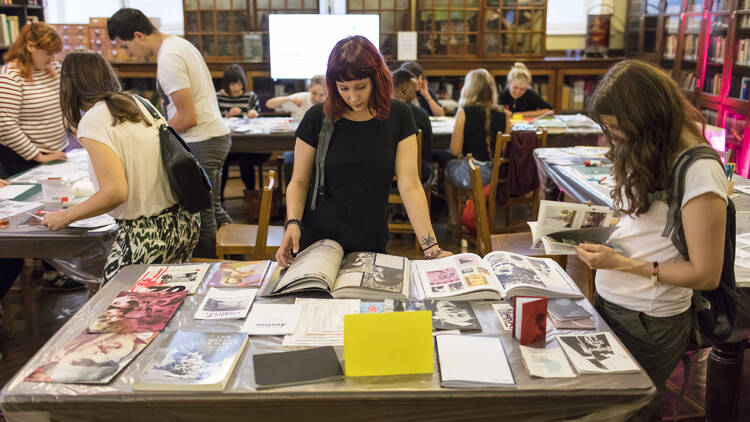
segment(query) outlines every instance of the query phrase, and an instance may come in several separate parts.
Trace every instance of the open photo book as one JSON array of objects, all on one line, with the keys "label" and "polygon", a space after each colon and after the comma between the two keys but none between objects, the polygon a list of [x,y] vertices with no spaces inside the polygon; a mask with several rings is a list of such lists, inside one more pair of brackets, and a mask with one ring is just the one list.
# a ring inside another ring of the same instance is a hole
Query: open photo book
[{"label": "open photo book", "polygon": [[386,298],[408,300],[410,264],[407,258],[371,252],[354,252],[344,255],[342,247],[335,241],[328,239],[323,239],[311,245],[299,253],[290,267],[282,271],[278,271],[273,274],[264,288],[261,296],[276,296],[300,291],[317,290],[326,292],[335,298],[381,299]]},{"label": "open photo book", "polygon": [[619,252],[623,250],[616,245],[608,242],[609,238],[616,228],[610,225],[613,215],[613,210],[605,206],[601,206],[543,200],[541,200],[537,221],[528,223],[531,229],[532,239],[531,249],[542,250],[549,255],[557,255],[574,254],[578,244],[587,243],[601,244],[612,248]]},{"label": "open photo book", "polygon": [[509,300],[516,295],[529,296],[564,297],[578,298],[583,296],[567,273],[554,261],[548,258],[534,258],[503,251],[496,251],[488,254],[483,258],[470,252],[433,260],[414,261],[412,267],[412,279],[416,284],[422,299],[434,299],[449,298],[455,300],[504,299]]}]

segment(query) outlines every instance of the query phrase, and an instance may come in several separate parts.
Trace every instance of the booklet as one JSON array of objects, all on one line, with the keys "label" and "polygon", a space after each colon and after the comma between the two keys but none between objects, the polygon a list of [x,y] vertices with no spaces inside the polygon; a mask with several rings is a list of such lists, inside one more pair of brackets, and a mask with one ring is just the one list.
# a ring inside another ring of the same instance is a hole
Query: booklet
[{"label": "booklet", "polygon": [[343,250],[337,242],[326,238],[311,245],[298,254],[289,268],[279,273],[280,277],[271,277],[263,292],[263,296],[273,296],[308,290],[317,290],[326,292],[335,298],[381,299],[385,298],[400,299],[407,299],[409,292],[409,282],[410,264],[407,258],[371,252],[353,252],[344,256]]},{"label": "booklet", "polygon": [[248,341],[248,336],[244,333],[176,331],[169,334],[132,387],[134,391],[223,391]]},{"label": "booklet", "polygon": [[520,344],[525,346],[539,342],[544,342],[546,338],[547,303],[548,301],[547,297],[526,296],[514,296],[513,301],[514,310],[512,335],[515,339],[519,340]]},{"label": "booklet", "polygon": [[25,381],[60,383],[93,384],[107,384],[150,343],[156,336],[158,332],[146,332],[122,334],[110,333],[92,333],[82,332],[68,342],[47,362],[37,368],[25,378]]},{"label": "booklet", "polygon": [[255,303],[252,307],[250,313],[243,326],[242,330],[250,335],[262,336],[263,335],[282,335],[294,333],[299,320],[301,305],[297,304],[281,304]]},{"label": "booklet", "polygon": [[253,363],[255,370],[255,381],[257,390],[277,387],[334,381],[343,379],[344,375],[337,356],[333,347],[328,346],[315,348],[276,353],[257,354],[253,355]]},{"label": "booklet", "polygon": [[161,293],[151,292],[122,292],[114,299],[106,310],[97,316],[96,320],[88,326],[88,332],[95,333],[133,333],[163,330],[188,294],[184,292]]},{"label": "booklet", "polygon": [[299,321],[294,332],[285,336],[282,342],[282,346],[344,346],[344,314],[359,314],[360,306],[360,299],[326,299],[296,298],[295,303],[301,306]]},{"label": "booklet", "polygon": [[435,337],[437,344],[441,378],[441,386],[446,387],[466,388],[472,387],[511,386],[515,384],[514,378],[500,339],[498,338],[461,335],[441,335]]},{"label": "booklet", "polygon": [[492,307],[496,314],[498,318],[500,323],[500,327],[505,331],[512,331],[513,327],[513,308],[511,304],[505,303],[493,303]]},{"label": "booklet", "polygon": [[206,263],[188,264],[154,265],[148,267],[146,271],[137,279],[130,291],[135,292],[176,292],[187,291],[190,295],[194,294],[198,286],[203,282],[212,266],[212,264]]},{"label": "booklet", "polygon": [[576,376],[569,363],[561,347],[539,348],[520,345],[520,349],[524,364],[530,376],[542,378],[572,378]]},{"label": "booklet", "polygon": [[591,317],[591,314],[573,300],[568,298],[558,298],[554,299],[550,299],[548,303],[548,309],[550,316],[559,321],[568,321],[587,318]]},{"label": "booklet", "polygon": [[220,263],[218,267],[215,271],[208,285],[215,287],[259,287],[263,281],[270,264],[270,260],[262,260],[260,261],[228,261]]},{"label": "booklet", "polygon": [[496,251],[488,254],[483,258],[471,253],[460,254],[433,260],[413,261],[412,277],[422,298],[427,299],[470,300],[486,299],[499,300],[504,298],[508,300],[517,295],[557,297],[572,297],[579,298],[583,296],[569,275],[555,262],[548,258],[534,258],[508,252]]},{"label": "booklet", "polygon": [[614,211],[607,207],[573,203],[541,200],[537,221],[528,223],[531,229],[532,237],[531,249],[538,250],[544,250],[545,254],[554,255],[575,254],[576,247],[581,243],[589,243],[602,244],[613,248],[619,252],[623,250],[615,244],[608,243],[609,237],[617,228],[609,225]]},{"label": "booklet", "polygon": [[611,333],[606,332],[592,334],[574,335],[558,335],[557,339],[578,373],[585,374],[624,373],[639,372],[639,368],[635,361],[630,357],[625,349]]},{"label": "booklet", "polygon": [[464,330],[481,330],[481,326],[472,308],[471,303],[463,301],[431,300],[425,300],[424,303],[426,309],[432,312],[432,320],[433,328],[439,330],[451,330],[455,329]]},{"label": "booklet", "polygon": [[256,294],[257,289],[240,288],[221,288],[211,287],[195,314],[195,319],[203,320],[220,319],[236,319],[245,318],[251,306]]}]

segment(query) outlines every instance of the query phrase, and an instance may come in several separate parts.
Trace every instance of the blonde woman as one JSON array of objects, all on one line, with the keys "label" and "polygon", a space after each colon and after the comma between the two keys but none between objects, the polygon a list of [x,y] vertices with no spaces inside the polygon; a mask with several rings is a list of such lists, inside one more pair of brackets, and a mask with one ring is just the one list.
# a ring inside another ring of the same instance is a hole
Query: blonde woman
[{"label": "blonde woman", "polygon": [[532,78],[530,71],[523,63],[516,62],[512,67],[507,77],[507,82],[506,87],[500,97],[500,104],[504,105],[508,116],[518,112],[525,117],[535,117],[553,112],[552,106],[539,96],[536,92],[529,88]]}]

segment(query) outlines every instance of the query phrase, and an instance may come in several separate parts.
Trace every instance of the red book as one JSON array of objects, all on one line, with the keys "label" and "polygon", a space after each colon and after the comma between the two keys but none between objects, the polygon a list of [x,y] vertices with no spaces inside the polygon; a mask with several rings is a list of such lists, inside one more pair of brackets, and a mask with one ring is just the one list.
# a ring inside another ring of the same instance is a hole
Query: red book
[{"label": "red book", "polygon": [[547,304],[548,300],[547,297],[527,296],[514,296],[513,301],[514,310],[513,327],[512,333],[514,338],[518,339],[521,345],[528,345],[539,342],[545,341],[546,337]]}]

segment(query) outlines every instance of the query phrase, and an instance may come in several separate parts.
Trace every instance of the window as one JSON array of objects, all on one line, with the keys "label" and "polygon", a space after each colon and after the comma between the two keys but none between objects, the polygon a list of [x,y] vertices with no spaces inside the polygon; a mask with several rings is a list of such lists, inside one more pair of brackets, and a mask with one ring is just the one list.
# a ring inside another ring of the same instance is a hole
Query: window
[{"label": "window", "polygon": [[161,23],[159,31],[170,34],[183,34],[183,5],[182,0],[162,0],[158,1],[148,0],[48,0],[45,12],[47,22],[55,24],[87,24],[90,17],[109,17],[122,7],[131,7],[141,10],[146,16],[159,18]]},{"label": "window", "polygon": [[582,35],[586,33],[587,11],[586,4],[588,0],[547,0],[547,34],[554,35]]}]

